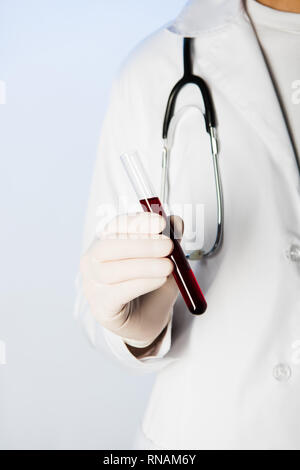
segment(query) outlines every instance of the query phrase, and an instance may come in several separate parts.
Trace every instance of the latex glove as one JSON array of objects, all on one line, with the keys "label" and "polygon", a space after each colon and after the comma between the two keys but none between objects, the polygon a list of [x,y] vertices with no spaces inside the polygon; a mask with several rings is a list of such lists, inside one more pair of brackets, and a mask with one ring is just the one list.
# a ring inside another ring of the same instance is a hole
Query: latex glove
[{"label": "latex glove", "polygon": [[[81,258],[81,271],[83,279],[83,290],[93,315],[100,324],[114,333],[122,337],[127,344],[139,348],[144,348],[151,344],[160,334],[168,324],[174,303],[178,294],[178,288],[172,275],[173,263],[167,256],[172,252],[173,244],[171,239],[160,233],[165,229],[166,223],[163,217],[153,213],[142,212],[134,215],[127,214],[116,217],[107,225],[98,239],[94,241],[88,250]],[[172,221],[177,233],[183,233],[183,221],[178,217],[173,217]]]}]

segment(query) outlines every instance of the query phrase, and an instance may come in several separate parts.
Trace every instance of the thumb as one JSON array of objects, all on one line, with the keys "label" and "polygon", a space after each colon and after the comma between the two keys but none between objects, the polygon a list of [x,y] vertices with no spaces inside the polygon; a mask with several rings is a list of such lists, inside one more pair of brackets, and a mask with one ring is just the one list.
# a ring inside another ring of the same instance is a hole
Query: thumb
[{"label": "thumb", "polygon": [[174,234],[174,238],[181,242],[184,231],[184,223],[183,219],[179,216],[175,215],[171,215],[169,218],[170,224],[173,230]]}]

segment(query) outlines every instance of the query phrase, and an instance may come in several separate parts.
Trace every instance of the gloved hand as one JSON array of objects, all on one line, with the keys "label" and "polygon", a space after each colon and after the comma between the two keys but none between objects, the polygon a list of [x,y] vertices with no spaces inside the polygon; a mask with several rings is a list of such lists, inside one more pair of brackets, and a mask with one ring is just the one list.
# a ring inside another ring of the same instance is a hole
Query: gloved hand
[{"label": "gloved hand", "polygon": [[[172,240],[161,233],[165,228],[166,224],[164,218],[154,213],[141,212],[133,215],[127,214],[115,217],[112,221],[108,223],[98,239],[93,242],[87,252],[82,256],[80,268],[83,280],[83,290],[93,315],[100,324],[114,333],[122,337],[126,344],[139,348],[144,348],[150,345],[160,334],[169,322],[172,308],[178,294],[178,288],[172,275],[173,263],[167,256],[172,252],[173,246]],[[177,235],[183,233],[183,223],[181,218],[172,216],[171,220]]]}]

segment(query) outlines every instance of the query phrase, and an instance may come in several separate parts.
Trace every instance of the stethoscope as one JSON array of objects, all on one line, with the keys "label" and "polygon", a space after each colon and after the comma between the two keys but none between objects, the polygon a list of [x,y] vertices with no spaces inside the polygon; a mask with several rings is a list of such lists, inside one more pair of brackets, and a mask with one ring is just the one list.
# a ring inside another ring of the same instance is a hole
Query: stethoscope
[{"label": "stethoscope", "polygon": [[[164,145],[162,155],[161,195],[162,203],[167,203],[169,182],[168,181],[168,172],[169,160],[176,126],[186,109],[192,106],[186,106],[182,108],[175,114],[175,107],[178,96],[183,87],[188,84],[194,84],[199,88],[204,104],[204,115],[206,130],[210,137],[211,151],[213,160],[214,176],[216,189],[217,207],[217,229],[215,241],[209,250],[195,250],[185,255],[190,259],[198,259],[210,256],[216,253],[221,246],[223,237],[224,217],[223,194],[218,163],[218,147],[216,127],[216,117],[212,97],[209,88],[202,78],[193,74],[192,67],[191,46],[193,38],[184,38],[183,43],[183,52],[184,72],[183,76],[174,86],[169,96],[165,113],[163,125],[163,137]],[[193,106],[195,108],[202,113],[201,107]]]}]

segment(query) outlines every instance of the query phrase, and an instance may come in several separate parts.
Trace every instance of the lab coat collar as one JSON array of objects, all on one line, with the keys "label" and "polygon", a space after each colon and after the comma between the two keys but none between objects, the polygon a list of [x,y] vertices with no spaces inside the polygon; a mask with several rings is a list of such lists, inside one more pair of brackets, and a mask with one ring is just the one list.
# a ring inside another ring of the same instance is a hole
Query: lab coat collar
[{"label": "lab coat collar", "polygon": [[174,21],[170,22],[167,26],[170,31],[181,36],[188,37],[196,37],[205,32],[220,28],[241,14],[243,10],[243,4],[242,0],[189,0]]},{"label": "lab coat collar", "polygon": [[258,135],[264,141],[272,156],[277,162],[279,167],[300,192],[299,170],[296,162],[296,158],[273,83],[262,52],[253,26],[247,14],[243,0],[191,0],[174,23],[167,28],[171,31],[180,34],[197,37],[197,53],[194,60],[198,61],[198,70],[205,70],[210,82],[221,89],[228,97],[232,104],[238,107],[241,114],[255,129]]}]

